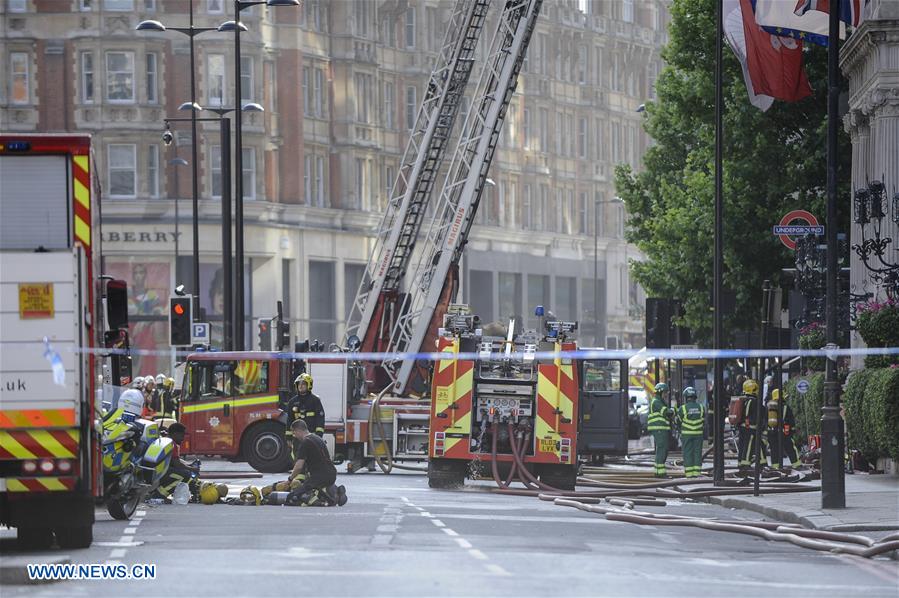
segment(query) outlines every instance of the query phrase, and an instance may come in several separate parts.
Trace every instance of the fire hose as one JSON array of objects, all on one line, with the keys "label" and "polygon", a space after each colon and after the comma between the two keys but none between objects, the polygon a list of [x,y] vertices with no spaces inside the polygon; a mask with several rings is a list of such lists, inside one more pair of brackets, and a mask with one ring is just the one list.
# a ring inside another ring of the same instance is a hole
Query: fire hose
[{"label": "fire hose", "polygon": [[[384,474],[390,474],[394,468],[398,469],[421,472],[426,472],[428,468],[397,464],[393,461],[391,446],[387,443],[385,431],[380,416],[380,401],[390,388],[389,386],[380,392],[372,402],[369,414],[368,439],[369,451],[374,457],[375,462]],[[380,442],[384,448],[383,452],[386,456],[386,466],[383,457],[379,455],[375,448],[375,444],[374,431],[376,427],[380,438]]]},{"label": "fire hose", "polygon": [[899,534],[895,534],[878,541],[862,536],[815,530],[809,530],[790,524],[771,522],[725,522],[718,520],[668,514],[657,514],[596,506],[580,501],[554,497],[553,501],[556,505],[576,508],[585,511],[602,515],[608,520],[626,522],[641,525],[687,526],[717,531],[746,534],[758,537],[770,541],[788,542],[804,548],[828,552],[849,554],[865,558],[870,558],[899,549]]}]

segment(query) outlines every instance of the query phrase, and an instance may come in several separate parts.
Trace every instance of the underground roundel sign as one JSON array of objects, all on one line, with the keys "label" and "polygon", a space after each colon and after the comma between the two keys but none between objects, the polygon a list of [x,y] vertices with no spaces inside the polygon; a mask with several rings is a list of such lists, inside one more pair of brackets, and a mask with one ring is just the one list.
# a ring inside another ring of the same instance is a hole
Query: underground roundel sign
[{"label": "underground roundel sign", "polygon": [[796,243],[792,236],[802,236],[810,233],[820,236],[824,234],[824,226],[819,225],[816,217],[808,211],[802,210],[793,210],[784,215],[779,224],[773,227],[773,233],[780,238],[781,242],[788,248],[792,250],[796,249]]}]

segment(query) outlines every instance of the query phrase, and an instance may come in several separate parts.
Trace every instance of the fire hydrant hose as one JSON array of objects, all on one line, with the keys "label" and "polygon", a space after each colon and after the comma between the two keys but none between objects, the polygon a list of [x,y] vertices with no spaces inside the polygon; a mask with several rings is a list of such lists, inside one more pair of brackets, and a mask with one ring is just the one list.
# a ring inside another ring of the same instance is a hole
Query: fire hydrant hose
[{"label": "fire hydrant hose", "polygon": [[[398,469],[421,472],[426,472],[428,468],[399,464],[394,462],[390,445],[387,443],[383,423],[380,417],[380,400],[389,391],[390,385],[378,394],[372,403],[369,415],[368,436],[369,451],[374,457],[375,462],[384,474],[390,474],[394,468]],[[380,437],[380,442],[384,447],[384,453],[387,459],[380,457],[375,449],[374,431],[376,426]]]}]

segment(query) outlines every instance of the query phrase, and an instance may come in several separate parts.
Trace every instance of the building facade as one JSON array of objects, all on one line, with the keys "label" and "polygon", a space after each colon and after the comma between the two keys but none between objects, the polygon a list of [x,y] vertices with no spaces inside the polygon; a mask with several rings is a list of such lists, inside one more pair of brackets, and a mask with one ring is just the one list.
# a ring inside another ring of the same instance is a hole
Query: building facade
[{"label": "building facade", "polygon": [[[413,124],[452,5],[451,0],[304,0],[300,8],[253,7],[243,13],[241,97],[262,105],[264,112],[243,114],[243,182],[245,201],[246,339],[256,340],[254,318],[273,315],[277,299],[283,302],[296,337],[338,343]],[[623,162],[637,169],[649,141],[641,126],[640,105],[653,98],[668,18],[664,1],[555,0],[545,2],[506,121],[462,266],[461,295],[487,322],[530,313],[541,303],[563,318],[579,320],[586,343],[643,346],[642,293],[629,277],[627,263],[640,255],[623,240],[626,213],[614,199],[614,167]],[[188,0],[2,0],[0,127],[7,132],[85,131],[94,134],[95,170],[102,191],[104,273],[127,279],[132,287],[132,334],[138,348],[167,348],[167,298],[180,282],[191,288],[191,168],[173,161],[191,159],[190,123],[171,123],[175,143],[162,143],[163,119],[190,116],[177,108],[191,97],[189,38],[176,32],[148,33],[134,31],[140,20],[152,19],[174,28],[188,25]],[[221,325],[221,147],[217,122],[198,125],[200,301],[215,334]],[[233,35],[210,31],[195,37],[196,102],[205,107],[234,106]],[[233,17],[233,3],[217,0],[193,0],[196,26],[215,27]],[[166,360],[146,357],[140,374],[168,365]],[[482,56],[491,40],[481,40]]]}]

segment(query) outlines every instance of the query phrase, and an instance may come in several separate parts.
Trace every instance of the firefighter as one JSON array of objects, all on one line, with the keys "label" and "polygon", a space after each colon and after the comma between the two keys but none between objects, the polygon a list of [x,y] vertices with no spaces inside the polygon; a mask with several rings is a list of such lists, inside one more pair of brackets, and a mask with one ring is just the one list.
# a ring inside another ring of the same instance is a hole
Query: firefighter
[{"label": "firefighter", "polygon": [[[769,427],[768,434],[768,442],[772,455],[772,467],[780,470],[782,463],[775,462],[773,447],[777,441],[777,434],[782,433],[784,437],[783,440],[783,453],[781,456],[781,461],[784,455],[790,460],[791,467],[796,468],[801,466],[801,462],[799,456],[799,451],[796,440],[795,416],[793,410],[785,400],[782,405],[782,425],[774,427]],[[775,403],[780,403],[781,393],[781,389],[773,389],[771,395],[771,401]]]},{"label": "firefighter", "polygon": [[[754,446],[757,428],[756,415],[756,401],[760,400],[758,383],[752,379],[747,379],[742,386],[744,398],[742,423],[740,428],[738,465],[740,469],[749,468],[754,462]],[[767,459],[767,442],[763,442],[762,455]]]},{"label": "firefighter", "polygon": [[655,477],[667,477],[666,464],[668,452],[668,440],[671,427],[670,422],[671,408],[667,406],[663,400],[663,395],[668,389],[667,383],[661,382],[655,385],[654,390],[655,396],[650,405],[647,428],[653,436],[655,448]]},{"label": "firefighter", "polygon": [[301,420],[305,422],[309,430],[320,437],[324,436],[325,414],[320,398],[312,393],[313,377],[307,373],[302,373],[296,377],[294,382],[297,394],[288,401],[286,411],[288,415],[287,430],[288,442],[291,447],[291,458],[296,461],[296,442],[292,435],[291,425],[294,421]]},{"label": "firefighter", "polygon": [[196,497],[199,491],[198,480],[200,462],[186,463],[180,456],[180,447],[185,438],[186,428],[182,423],[174,422],[167,428],[167,436],[173,440],[173,449],[169,469],[160,482],[155,498],[167,498],[172,495],[176,486],[181,482],[187,483],[192,496]]},{"label": "firefighter", "polygon": [[290,492],[284,504],[295,506],[344,506],[347,501],[345,486],[335,486],[337,472],[324,440],[311,432],[303,419],[297,419],[290,426],[297,442],[296,461],[288,481],[293,483],[304,471],[306,475],[301,485]]},{"label": "firefighter", "polygon": [[703,436],[703,429],[705,417],[705,408],[697,400],[697,393],[693,387],[686,387],[683,392],[684,404],[679,407],[678,417],[683,448],[684,469],[686,478],[697,477],[701,475],[701,459]]}]

